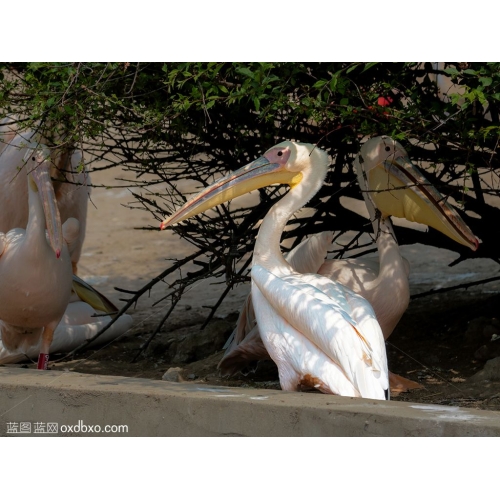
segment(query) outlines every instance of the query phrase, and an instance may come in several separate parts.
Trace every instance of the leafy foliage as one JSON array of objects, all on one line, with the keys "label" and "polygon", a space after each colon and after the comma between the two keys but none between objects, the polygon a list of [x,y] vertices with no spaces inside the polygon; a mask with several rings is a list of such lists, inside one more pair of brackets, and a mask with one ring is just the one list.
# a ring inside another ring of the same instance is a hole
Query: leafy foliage
[{"label": "leafy foliage", "polygon": [[[495,200],[499,189],[500,63],[243,63],[5,63],[0,74],[0,109],[18,117],[20,127],[36,128],[52,147],[80,148],[89,162],[92,157],[106,161],[106,168],[120,166],[137,174],[136,184],[143,188],[136,205],[149,210],[158,221],[185,201],[184,195],[177,191],[178,181],[195,180],[203,187],[217,174],[244,165],[284,138],[315,143],[329,152],[334,162],[323,189],[311,203],[317,210],[313,215],[296,220],[287,235],[298,238],[326,229],[336,231],[336,236],[355,230],[351,243],[338,251],[339,256],[356,247],[359,234],[371,230],[365,219],[341,206],[341,196],[361,198],[351,163],[366,136],[387,134],[400,141],[438,189],[466,210],[462,216],[483,243],[475,254],[431,230],[427,234],[405,229],[397,230],[400,243],[425,242],[459,251],[460,258],[489,257],[497,261],[500,257],[494,229],[500,214]],[[201,249],[186,259],[186,263],[204,253],[208,258],[200,263],[200,271],[170,284],[174,304],[191,281],[211,275],[226,275],[229,288],[245,274],[258,221],[285,190],[273,187],[260,191],[260,203],[248,209],[220,208],[215,217],[201,216],[175,229]],[[160,278],[168,278],[168,269]]]}]

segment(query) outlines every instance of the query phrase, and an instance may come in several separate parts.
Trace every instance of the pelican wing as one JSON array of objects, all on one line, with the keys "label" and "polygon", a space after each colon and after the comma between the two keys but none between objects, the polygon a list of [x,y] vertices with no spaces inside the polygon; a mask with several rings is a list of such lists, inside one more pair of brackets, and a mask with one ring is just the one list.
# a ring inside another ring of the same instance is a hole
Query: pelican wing
[{"label": "pelican wing", "polygon": [[[373,355],[373,362],[377,370],[382,372],[387,365],[385,346],[383,335],[374,310],[370,302],[360,295],[354,292],[351,288],[332,280],[325,276],[321,275],[306,274],[301,276],[298,284],[300,287],[300,281],[304,281],[315,287],[328,297],[332,304],[341,307],[343,315],[353,326]],[[294,276],[290,278],[297,280]]]},{"label": "pelican wing", "polygon": [[252,280],[277,314],[316,346],[341,368],[345,375],[364,397],[383,399],[388,388],[388,371],[383,336],[372,309],[368,302],[354,294],[346,288],[323,277],[316,275],[293,275],[282,277],[277,276],[259,265],[252,267]]},{"label": "pelican wing", "polygon": [[[259,331],[256,327],[255,315],[250,293],[241,311],[235,328],[223,347],[227,352],[218,367],[223,367],[226,358],[231,352],[233,361],[236,362],[240,351],[243,365],[247,360],[245,350],[249,349],[251,357],[248,360],[266,359],[265,350],[260,341]],[[285,255],[286,259],[294,269],[299,273],[316,273],[325,261],[328,249],[333,236],[333,232],[327,231],[315,234],[307,238]],[[233,353],[249,335],[249,340],[245,341],[245,347],[241,346],[243,350]],[[263,358],[253,357],[263,353]],[[233,371],[237,372],[237,367],[233,365]],[[254,330],[253,335],[248,334]]]},{"label": "pelican wing", "polygon": [[259,330],[257,324],[253,328],[246,332],[245,336],[239,343],[233,340],[220,362],[218,366],[223,376],[231,376],[246,368],[253,372],[255,370],[247,367],[253,362],[267,359],[271,359],[261,339]]},{"label": "pelican wing", "polygon": [[333,236],[333,232],[327,231],[315,234],[303,241],[284,256],[288,262],[296,272],[301,274],[310,273],[316,273],[326,259],[328,248]]},{"label": "pelican wing", "polygon": [[255,304],[263,341],[269,354],[278,367],[279,372],[280,384],[283,390],[296,391],[302,385],[316,388],[323,392],[353,397],[360,397],[360,393],[347,377],[341,367],[336,364],[316,345],[296,329],[273,308],[262,294],[256,285],[252,290],[252,297]]},{"label": "pelican wing", "polygon": [[239,315],[236,326],[223,347],[224,350],[230,351],[241,343],[245,339],[248,334],[256,325],[255,315],[250,293],[247,297]]}]

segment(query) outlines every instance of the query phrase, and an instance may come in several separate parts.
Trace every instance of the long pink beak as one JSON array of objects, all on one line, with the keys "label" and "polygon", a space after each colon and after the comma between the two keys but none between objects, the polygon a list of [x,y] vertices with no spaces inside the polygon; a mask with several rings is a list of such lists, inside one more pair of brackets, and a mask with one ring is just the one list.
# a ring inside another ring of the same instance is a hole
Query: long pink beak
[{"label": "long pink beak", "polygon": [[51,167],[50,162],[50,157],[43,156],[44,151],[40,149],[35,149],[27,158],[27,164],[29,171],[36,185],[43,207],[50,245],[58,258],[60,257],[63,245],[62,225],[54,189],[50,174]]},{"label": "long pink beak", "polygon": [[278,160],[266,157],[268,153],[222,178],[192,197],[173,214],[162,222],[160,226],[161,230],[201,213],[213,207],[259,188],[265,187],[274,184],[287,184],[292,185],[303,177],[300,173],[288,171],[284,167],[290,155],[289,149],[283,148],[282,153]]}]

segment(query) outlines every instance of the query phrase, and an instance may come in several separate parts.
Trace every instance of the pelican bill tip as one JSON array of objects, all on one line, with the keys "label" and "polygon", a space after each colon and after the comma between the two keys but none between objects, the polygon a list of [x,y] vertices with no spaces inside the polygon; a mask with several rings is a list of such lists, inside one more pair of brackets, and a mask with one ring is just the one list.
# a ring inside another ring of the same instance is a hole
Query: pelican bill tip
[{"label": "pelican bill tip", "polygon": [[179,211],[178,211],[173,214],[162,221],[160,225],[160,231],[165,229],[168,227],[173,226],[178,224],[178,222],[183,220],[187,217],[180,217],[179,215]]}]

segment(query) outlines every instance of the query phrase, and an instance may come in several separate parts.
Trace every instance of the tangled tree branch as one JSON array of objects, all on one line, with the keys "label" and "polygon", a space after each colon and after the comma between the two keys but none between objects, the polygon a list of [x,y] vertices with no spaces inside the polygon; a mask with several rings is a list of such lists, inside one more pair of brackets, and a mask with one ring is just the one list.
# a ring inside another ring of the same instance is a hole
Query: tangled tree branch
[{"label": "tangled tree branch", "polygon": [[[462,217],[483,243],[475,254],[433,230],[423,233],[404,228],[396,228],[399,244],[423,243],[453,250],[463,259],[485,257],[500,261],[494,228],[500,217],[499,205],[496,201],[500,186],[499,137],[500,63],[397,64],[393,63],[176,63],[154,64],[136,63],[20,64],[1,64],[0,107],[22,128],[38,128],[51,147],[81,148],[88,167],[120,168],[136,176],[123,184],[140,189],[130,207],[150,211],[152,223],[166,217],[186,200],[185,184],[193,181],[201,189],[218,176],[244,165],[284,138],[317,144],[329,153],[333,161],[325,185],[308,205],[316,210],[301,214],[291,221],[284,236],[298,242],[306,236],[324,230],[334,231],[336,240],[349,233],[352,242],[335,253],[339,257],[359,246],[359,236],[372,230],[366,219],[344,207],[342,197],[362,199],[355,178],[352,162],[366,136],[388,134],[403,143],[412,159],[423,168],[427,177],[443,194],[454,201]],[[245,279],[259,221],[286,189],[273,187],[259,190],[259,201],[248,208],[220,207],[213,213],[185,222],[173,229],[199,249],[170,267],[127,300],[121,314],[153,287],[168,286],[164,298],[179,297],[193,280],[214,276],[226,278],[227,287],[221,300],[232,286]],[[184,266],[195,262],[200,270],[165,285],[165,279]],[[437,85],[436,77],[449,79],[446,88]]]}]

